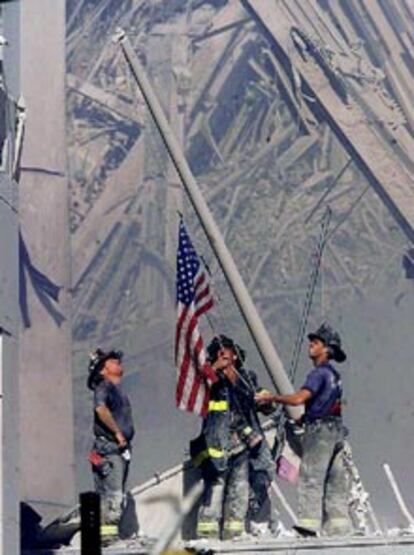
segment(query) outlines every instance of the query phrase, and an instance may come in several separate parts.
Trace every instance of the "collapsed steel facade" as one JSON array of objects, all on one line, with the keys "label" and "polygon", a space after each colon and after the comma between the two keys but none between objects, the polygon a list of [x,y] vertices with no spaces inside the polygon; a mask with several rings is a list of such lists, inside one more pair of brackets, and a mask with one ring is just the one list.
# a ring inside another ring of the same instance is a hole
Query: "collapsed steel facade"
[{"label": "collapsed steel facade", "polygon": [[[313,264],[312,254],[327,204],[333,215],[310,325],[326,317],[339,321],[353,350],[355,365],[369,368],[368,375],[350,374],[350,424],[354,429],[365,416],[368,425],[376,419],[359,408],[371,400],[362,393],[375,375],[387,390],[390,384],[383,361],[379,379],[364,349],[367,342],[380,353],[386,332],[376,324],[388,310],[396,331],[399,317],[404,330],[412,324],[409,270],[413,223],[412,145],[412,34],[409,22],[414,17],[409,2],[306,2],[258,2],[248,1],[100,2],[84,2],[68,2],[67,23],[68,110],[74,310],[74,346],[78,460],[87,449],[89,438],[89,400],[85,390],[85,357],[93,345],[115,345],[126,350],[131,371],[129,381],[141,436],[136,455],[139,467],[134,478],[141,479],[179,460],[198,423],[173,411],[174,254],[177,210],[185,211],[194,239],[209,264],[221,303],[212,325],[238,335],[247,345],[251,364],[258,364],[253,349],[196,220],[192,214],[157,133],[111,37],[118,24],[124,26],[143,61],[193,170],[262,316],[284,358],[288,367]],[[356,452],[371,489],[380,483],[379,471],[373,483],[368,476],[377,459],[367,431],[356,435]],[[408,413],[385,403],[386,413],[380,417],[385,435],[400,416],[407,426]],[[384,439],[382,458],[397,448],[397,439]],[[171,447],[168,426],[181,430]],[[79,472],[79,483],[86,484],[86,466]],[[164,467],[156,466],[162,452]],[[387,302],[377,301],[384,290]],[[401,470],[407,466],[396,457]]]}]

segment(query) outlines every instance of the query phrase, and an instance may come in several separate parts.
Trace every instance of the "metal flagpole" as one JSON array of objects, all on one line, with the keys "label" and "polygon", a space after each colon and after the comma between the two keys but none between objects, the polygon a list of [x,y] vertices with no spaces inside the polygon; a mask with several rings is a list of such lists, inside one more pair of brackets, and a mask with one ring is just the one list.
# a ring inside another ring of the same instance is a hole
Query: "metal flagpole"
[{"label": "metal flagpole", "polygon": [[[114,36],[114,41],[119,43],[153,118],[168,152],[199,219],[231,290],[272,381],[277,390],[282,394],[288,394],[293,392],[293,387],[286,373],[280,358],[274,347],[245,285],[207,205],[184,156],[172,132],[166,117],[147,77],[124,30],[119,29]],[[303,411],[303,407],[285,407],[291,418],[298,419]]]}]

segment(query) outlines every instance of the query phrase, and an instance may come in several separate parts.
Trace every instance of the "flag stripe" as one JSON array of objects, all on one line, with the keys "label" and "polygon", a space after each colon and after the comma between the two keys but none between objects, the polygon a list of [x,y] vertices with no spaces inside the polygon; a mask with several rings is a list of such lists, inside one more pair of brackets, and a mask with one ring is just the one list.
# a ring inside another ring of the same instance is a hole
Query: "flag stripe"
[{"label": "flag stripe", "polygon": [[[198,374],[191,385],[191,389],[188,401],[189,410],[194,411],[195,406],[197,401],[197,396],[199,392],[201,384],[201,378]],[[197,366],[200,367],[199,355],[203,348],[203,341],[201,336],[199,336],[194,348],[195,355],[197,356]]]},{"label": "flag stripe", "polygon": [[189,392],[189,388],[191,388],[192,381],[196,376],[190,376],[190,380],[187,379],[189,370],[191,366],[192,360],[192,343],[196,335],[195,329],[197,325],[197,318],[192,317],[185,336],[185,347],[183,360],[181,364],[182,372],[182,382],[183,380],[182,396],[185,403],[188,403]]},{"label": "flag stripe", "polygon": [[210,289],[207,285],[200,293],[199,292],[195,298],[195,303],[196,305],[203,299],[207,297],[210,297]]},{"label": "flag stripe", "polygon": [[180,340],[181,331],[188,313],[188,309],[186,306],[181,312],[181,314],[179,310],[179,315],[177,323],[176,332],[175,352],[175,356],[176,366],[178,363],[178,348],[179,350],[180,343],[179,338]]}]

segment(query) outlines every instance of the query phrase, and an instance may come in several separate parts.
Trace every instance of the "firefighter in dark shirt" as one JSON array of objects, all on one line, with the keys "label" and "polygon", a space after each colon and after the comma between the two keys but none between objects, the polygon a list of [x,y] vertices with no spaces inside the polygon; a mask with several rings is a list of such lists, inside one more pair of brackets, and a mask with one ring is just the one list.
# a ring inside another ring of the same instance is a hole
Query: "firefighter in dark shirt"
[{"label": "firefighter in dark shirt", "polygon": [[92,467],[96,491],[101,495],[101,536],[103,544],[108,544],[118,539],[119,527],[125,500],[125,489],[131,454],[130,443],[134,435],[131,407],[127,394],[123,391],[121,383],[123,375],[122,358],[122,351],[111,351],[106,353],[99,349],[91,355],[89,367],[88,387],[94,391],[94,445],[89,457]]},{"label": "firefighter in dark shirt", "polygon": [[310,371],[302,388],[291,395],[275,395],[264,392],[256,395],[257,402],[274,402],[292,406],[305,405],[305,413],[303,417],[304,433],[302,439],[302,457],[299,484],[299,499],[297,532],[302,535],[347,535],[352,531],[348,512],[347,493],[347,480],[344,464],[344,430],[341,411],[342,385],[340,375],[331,362],[333,360],[340,363],[346,360],[346,355],[342,349],[339,334],[325,323],[316,332],[308,335],[309,343],[309,355],[315,367]]}]

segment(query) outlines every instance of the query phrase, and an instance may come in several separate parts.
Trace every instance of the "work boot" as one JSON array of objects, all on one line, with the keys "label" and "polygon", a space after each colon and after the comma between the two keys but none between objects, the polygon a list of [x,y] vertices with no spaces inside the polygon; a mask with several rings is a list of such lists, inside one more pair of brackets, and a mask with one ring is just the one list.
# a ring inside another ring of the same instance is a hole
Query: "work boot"
[{"label": "work boot", "polygon": [[250,531],[253,536],[260,537],[269,536],[271,532],[268,522],[259,522],[251,521],[250,524]]},{"label": "work boot", "polygon": [[299,537],[308,538],[314,538],[319,536],[318,532],[314,530],[298,525],[293,525],[293,530],[297,533]]},{"label": "work boot", "polygon": [[101,547],[105,548],[106,547],[114,546],[115,544],[119,542],[119,538],[116,536],[110,536],[112,537],[107,536],[103,538],[101,538]]},{"label": "work boot", "polygon": [[256,538],[251,534],[247,532],[243,532],[240,534],[235,535],[231,538],[231,541],[236,542],[252,542],[257,541],[257,538]]}]

